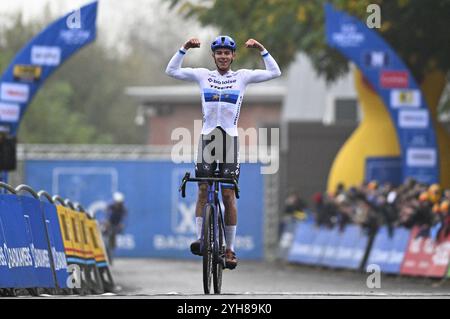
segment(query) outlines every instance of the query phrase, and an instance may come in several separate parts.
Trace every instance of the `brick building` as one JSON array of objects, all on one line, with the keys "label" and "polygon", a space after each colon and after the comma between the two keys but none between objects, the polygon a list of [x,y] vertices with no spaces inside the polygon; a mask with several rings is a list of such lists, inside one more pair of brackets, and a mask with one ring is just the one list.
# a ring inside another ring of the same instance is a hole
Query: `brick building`
[{"label": "brick building", "polygon": [[[138,105],[136,120],[136,124],[147,126],[147,145],[170,145],[174,143],[171,139],[172,131],[176,128],[187,128],[198,140],[199,129],[194,127],[194,120],[201,121],[202,117],[201,108],[201,95],[198,87],[193,85],[178,85],[174,86],[132,87],[126,88],[126,94],[133,98]],[[238,127],[243,129],[269,127],[279,127],[283,101],[285,94],[285,86],[264,84],[258,84],[247,88],[241,109]],[[195,140],[190,144],[197,144]],[[201,127],[201,122],[197,122]],[[246,144],[250,141],[246,140]]]}]

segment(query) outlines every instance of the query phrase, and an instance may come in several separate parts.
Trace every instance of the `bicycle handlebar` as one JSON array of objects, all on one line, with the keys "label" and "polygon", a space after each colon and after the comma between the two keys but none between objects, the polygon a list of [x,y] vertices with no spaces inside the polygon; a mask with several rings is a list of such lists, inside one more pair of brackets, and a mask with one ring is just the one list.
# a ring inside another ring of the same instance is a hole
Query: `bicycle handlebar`
[{"label": "bicycle handlebar", "polygon": [[187,172],[184,177],[183,176],[181,187],[180,185],[179,191],[181,191],[183,199],[185,197],[185,193],[186,183],[189,182],[206,182],[210,183],[214,182],[218,182],[226,184],[233,184],[236,197],[237,198],[239,199],[239,187],[235,177],[231,178],[208,177],[197,178],[191,178],[189,172]]}]

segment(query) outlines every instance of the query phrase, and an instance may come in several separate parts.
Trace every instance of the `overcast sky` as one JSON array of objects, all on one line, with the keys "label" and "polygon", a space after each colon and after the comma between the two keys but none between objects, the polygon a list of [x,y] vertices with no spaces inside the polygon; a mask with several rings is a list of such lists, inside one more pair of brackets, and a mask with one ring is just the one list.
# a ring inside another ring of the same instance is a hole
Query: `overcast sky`
[{"label": "overcast sky", "polygon": [[[151,21],[155,21],[162,18],[169,19],[173,21],[178,21],[180,20],[175,11],[168,12],[168,1],[156,0],[99,0],[99,5],[97,21],[98,26],[103,37],[108,38],[109,41],[119,37],[121,33],[128,30],[129,26],[139,19],[143,19],[149,22],[148,25],[152,25]],[[94,0],[0,0],[0,26],[1,24],[1,15],[20,11],[25,21],[38,17],[43,14],[43,10],[47,4],[49,5],[53,16],[58,17],[65,15],[69,12],[93,1]],[[182,32],[190,36],[197,36],[206,40],[213,35],[212,28],[201,28],[195,21],[184,24]],[[152,30],[149,30],[149,35],[151,35]]]}]

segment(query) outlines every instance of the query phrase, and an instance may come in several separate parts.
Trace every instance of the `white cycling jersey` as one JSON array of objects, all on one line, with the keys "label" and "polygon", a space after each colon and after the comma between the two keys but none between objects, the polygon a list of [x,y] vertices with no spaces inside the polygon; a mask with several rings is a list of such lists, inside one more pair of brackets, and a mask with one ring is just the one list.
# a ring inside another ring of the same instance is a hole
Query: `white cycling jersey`
[{"label": "white cycling jersey", "polygon": [[172,58],[167,66],[166,73],[171,76],[180,80],[193,81],[197,82],[200,87],[202,95],[202,105],[203,121],[202,134],[209,134],[215,127],[222,127],[230,136],[238,136],[237,124],[245,90],[248,84],[266,81],[280,76],[281,72],[278,65],[271,55],[266,50],[261,53],[266,69],[264,70],[253,70],[243,69],[236,71],[229,70],[226,74],[222,75],[216,70],[209,70],[205,68],[180,68],[186,51],[182,47]]}]

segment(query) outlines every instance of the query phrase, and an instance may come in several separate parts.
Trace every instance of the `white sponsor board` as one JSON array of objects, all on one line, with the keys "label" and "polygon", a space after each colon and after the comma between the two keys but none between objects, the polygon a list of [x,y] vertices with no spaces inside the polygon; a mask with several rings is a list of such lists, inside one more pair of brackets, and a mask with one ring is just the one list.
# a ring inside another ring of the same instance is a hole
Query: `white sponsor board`
[{"label": "white sponsor board", "polygon": [[28,102],[29,96],[29,86],[25,84],[7,83],[1,83],[1,94],[0,99],[4,101],[23,103],[24,103]]},{"label": "white sponsor board", "polygon": [[425,110],[402,110],[398,112],[399,120],[399,126],[402,128],[426,128],[428,127],[429,119],[429,115],[427,111]]},{"label": "white sponsor board", "polygon": [[369,52],[365,52],[364,59],[365,65],[371,68],[380,68],[387,67],[389,64],[389,56],[387,52],[381,51],[373,51]]},{"label": "white sponsor board", "polygon": [[365,38],[363,33],[359,32],[357,26],[350,23],[342,24],[340,32],[336,32],[332,34],[332,38],[335,43],[342,47],[358,47],[364,42]]},{"label": "white sponsor board", "polygon": [[81,29],[71,29],[69,30],[64,30],[60,31],[60,37],[66,44],[71,45],[80,45],[84,43],[88,40],[91,35],[90,31],[85,30]]},{"label": "white sponsor board", "polygon": [[31,50],[31,63],[36,65],[53,66],[58,66],[61,61],[61,48],[56,46],[33,46]]},{"label": "white sponsor board", "polygon": [[18,122],[20,114],[20,106],[17,104],[12,104],[0,102],[0,121],[5,122],[11,122],[13,123]]},{"label": "white sponsor board", "polygon": [[409,166],[424,167],[432,167],[436,165],[437,163],[437,155],[435,150],[434,149],[420,148],[409,148],[407,151],[407,165]]},{"label": "white sponsor board", "polygon": [[391,92],[390,99],[390,103],[394,108],[407,107],[412,107],[416,108],[420,107],[421,103],[421,94],[419,90],[409,90],[405,89],[405,90],[400,89],[398,90],[392,90]]}]

